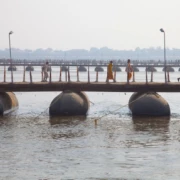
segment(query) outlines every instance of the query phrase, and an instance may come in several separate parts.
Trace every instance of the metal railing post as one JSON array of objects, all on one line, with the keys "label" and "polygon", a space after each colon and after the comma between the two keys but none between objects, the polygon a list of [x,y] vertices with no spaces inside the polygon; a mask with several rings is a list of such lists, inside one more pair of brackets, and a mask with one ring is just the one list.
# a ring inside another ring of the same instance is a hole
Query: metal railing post
[{"label": "metal railing post", "polygon": [[[13,83],[14,82],[13,77],[13,69],[12,62],[11,63],[11,83]],[[12,59],[10,60],[12,61]]]},{"label": "metal railing post", "polygon": [[65,80],[67,83],[67,70],[65,70]]},{"label": "metal railing post", "polygon": [[4,82],[6,82],[6,65],[4,63]]},{"label": "metal railing post", "polygon": [[170,82],[170,78],[169,71],[167,71],[168,81],[169,82]]},{"label": "metal railing post", "polygon": [[25,82],[25,63],[24,61],[24,65],[23,78],[23,82]]},{"label": "metal railing post", "polygon": [[32,83],[32,73],[30,68],[30,83]]},{"label": "metal railing post", "polygon": [[88,83],[90,83],[90,75],[89,68],[89,64],[88,66]]},{"label": "metal railing post", "polygon": [[133,69],[133,82],[135,82],[135,73]]},{"label": "metal railing post", "polygon": [[116,82],[116,68],[114,72],[114,77],[113,82]]},{"label": "metal railing post", "polygon": [[79,82],[79,70],[77,65],[77,82]]},{"label": "metal railing post", "polygon": [[146,85],[148,83],[148,79],[147,72],[147,66],[146,68]]},{"label": "metal railing post", "polygon": [[62,70],[60,65],[60,71],[59,78],[59,82],[61,82],[61,81],[62,77],[61,79],[62,75]]},{"label": "metal railing post", "polygon": [[69,65],[68,68],[68,82],[70,82],[70,74]]},{"label": "metal railing post", "polygon": [[96,71],[96,82],[98,82],[98,71]]},{"label": "metal railing post", "polygon": [[42,81],[43,83],[44,79],[43,67],[41,67],[41,76]]},{"label": "metal railing post", "polygon": [[50,71],[49,83],[53,82],[52,81],[52,75],[51,66],[49,67]]},{"label": "metal railing post", "polygon": [[127,84],[129,84],[129,73],[127,69]]},{"label": "metal railing post", "polygon": [[151,67],[151,82],[153,82],[153,69]]}]

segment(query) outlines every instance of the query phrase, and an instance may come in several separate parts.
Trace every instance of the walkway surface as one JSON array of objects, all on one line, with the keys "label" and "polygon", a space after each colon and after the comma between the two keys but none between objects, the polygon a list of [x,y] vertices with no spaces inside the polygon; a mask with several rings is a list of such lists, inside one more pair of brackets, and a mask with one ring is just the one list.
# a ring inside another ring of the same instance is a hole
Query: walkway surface
[{"label": "walkway surface", "polygon": [[112,82],[108,83],[104,82],[89,82],[91,83],[83,82],[56,82],[52,81],[54,82],[32,82],[34,83],[24,82],[4,83],[0,83],[0,92],[31,92],[42,91],[40,92],[47,91],[61,91],[65,90],[82,91],[86,91],[107,92],[138,92],[142,91],[165,92],[180,92],[180,83],[176,82],[170,83],[172,82],[168,82],[166,85],[165,83],[151,82],[145,83],[147,82],[130,82],[129,84],[126,82],[118,83],[120,82]]}]

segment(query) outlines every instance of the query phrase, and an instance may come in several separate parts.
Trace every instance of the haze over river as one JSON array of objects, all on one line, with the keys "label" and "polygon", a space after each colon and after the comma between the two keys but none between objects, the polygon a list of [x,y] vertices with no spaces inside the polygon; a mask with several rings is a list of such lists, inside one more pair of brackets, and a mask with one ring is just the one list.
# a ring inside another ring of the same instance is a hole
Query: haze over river
[{"label": "haze over river", "polygon": [[[123,93],[85,92],[91,102],[89,111],[87,117],[59,117],[53,118],[49,117],[48,108],[51,102],[60,92],[16,92],[19,103],[19,109],[11,114],[0,118],[0,179],[5,180],[48,180],[71,179],[133,179],[172,179],[179,180],[180,172],[180,93],[158,93],[169,103],[171,110],[171,116],[157,118],[153,117],[133,118],[128,107],[119,108],[127,104],[132,93]],[[163,82],[164,74],[161,67],[154,75],[155,81]],[[136,73],[136,81],[145,81],[145,73],[142,67],[140,72]],[[174,73],[170,73],[171,81],[177,82],[177,78],[180,74],[177,67]],[[40,81],[41,76],[39,71],[34,70],[33,74],[34,80]],[[54,80],[59,78],[59,67],[52,71]],[[22,81],[22,70],[17,70],[15,79]],[[126,74],[123,72],[119,72],[116,77],[125,81]],[[99,75],[100,80],[105,81],[104,79],[106,72]],[[80,76],[80,80],[88,76],[82,73]],[[95,119],[97,119],[97,126],[95,126]],[[7,77],[11,77],[9,71]],[[28,80],[28,71],[26,77]],[[0,77],[2,82],[3,76]],[[3,74],[1,68],[1,75]],[[95,72],[93,76],[95,79]]]}]

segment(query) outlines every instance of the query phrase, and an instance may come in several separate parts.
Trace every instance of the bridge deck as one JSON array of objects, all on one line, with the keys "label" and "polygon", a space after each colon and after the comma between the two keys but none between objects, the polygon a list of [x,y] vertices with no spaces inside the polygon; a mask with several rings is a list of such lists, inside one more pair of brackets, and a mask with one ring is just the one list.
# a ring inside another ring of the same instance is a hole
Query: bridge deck
[{"label": "bridge deck", "polygon": [[35,92],[42,91],[40,92],[47,91],[61,91],[66,90],[81,91],[112,92],[135,92],[144,91],[165,92],[180,92],[180,83],[173,82],[173,83],[169,82],[165,84],[166,83],[151,82],[145,83],[147,82],[130,82],[129,84],[126,82],[117,83],[112,82],[108,83],[104,82],[89,82],[91,83],[83,82],[32,82],[34,83],[25,82],[3,83],[5,82],[1,83],[0,84],[0,92],[8,92],[12,91],[13,92]]}]

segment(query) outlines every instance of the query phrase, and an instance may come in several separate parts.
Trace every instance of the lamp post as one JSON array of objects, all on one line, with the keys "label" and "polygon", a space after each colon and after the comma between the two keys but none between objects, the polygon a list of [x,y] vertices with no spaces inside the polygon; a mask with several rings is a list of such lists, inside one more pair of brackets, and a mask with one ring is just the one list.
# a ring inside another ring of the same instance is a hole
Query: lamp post
[{"label": "lamp post", "polygon": [[13,31],[10,31],[9,34],[9,51],[10,55],[11,69],[11,80],[13,84],[13,75],[12,70],[13,66],[12,68],[12,63],[11,50],[11,42],[10,35],[13,34]]},{"label": "lamp post", "polygon": [[164,32],[164,65],[165,79],[165,83],[167,83],[166,69],[166,45],[165,32],[163,28],[161,28],[160,30],[163,34]]}]

